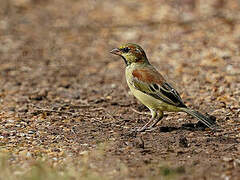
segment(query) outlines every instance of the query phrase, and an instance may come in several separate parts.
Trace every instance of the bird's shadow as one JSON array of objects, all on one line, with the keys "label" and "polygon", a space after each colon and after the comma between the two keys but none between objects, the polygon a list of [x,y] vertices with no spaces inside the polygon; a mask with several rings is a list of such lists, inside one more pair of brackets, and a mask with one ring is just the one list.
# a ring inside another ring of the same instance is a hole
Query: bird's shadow
[{"label": "bird's shadow", "polygon": [[[195,131],[207,131],[205,130],[209,128],[206,125],[200,121],[196,122],[198,123],[186,123],[181,125],[183,126],[177,127],[167,126],[155,127],[155,128],[143,131],[144,132],[149,132],[156,131],[165,133],[169,132],[185,130],[194,132]],[[133,130],[125,134],[132,136],[136,136],[139,132],[134,129]],[[216,123],[216,117],[208,115],[210,119],[211,119],[214,124],[215,122],[217,128],[218,127]],[[221,128],[217,129],[212,130],[214,131],[221,131]]]},{"label": "bird's shadow", "polygon": [[[178,130],[182,130],[195,131],[204,131],[208,128],[205,124],[200,121],[196,122],[198,123],[186,123],[181,125],[183,126],[179,127],[170,127],[168,126],[156,128],[161,132],[170,132]],[[216,122],[216,117],[214,116],[212,116],[208,114],[205,115],[208,116],[211,120],[211,121],[217,125]]]},{"label": "bird's shadow", "polygon": [[189,123],[181,124],[183,125],[179,127],[167,126],[162,126],[157,128],[158,131],[161,132],[169,132],[181,130],[186,130],[194,132],[195,131],[205,131],[207,127],[208,126],[206,126],[202,123],[200,121],[197,123]]},{"label": "bird's shadow", "polygon": [[[198,123],[189,123],[181,124],[183,125],[179,127],[167,126],[155,127],[155,128],[144,131],[143,132],[154,132],[152,131],[157,132],[155,131],[165,133],[169,132],[185,130],[192,131],[192,132],[197,131],[205,131],[207,127],[206,125],[199,121]],[[124,136],[136,137],[137,134],[142,132],[135,131],[137,130],[136,129],[132,129],[134,130],[127,132],[129,133],[124,133]]]}]

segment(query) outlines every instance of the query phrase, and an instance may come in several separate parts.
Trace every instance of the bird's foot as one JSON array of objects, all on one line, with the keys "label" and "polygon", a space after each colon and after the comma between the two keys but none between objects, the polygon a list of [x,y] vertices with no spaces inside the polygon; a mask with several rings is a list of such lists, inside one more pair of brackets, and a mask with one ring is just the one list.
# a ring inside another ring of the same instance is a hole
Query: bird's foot
[{"label": "bird's foot", "polygon": [[150,126],[151,127],[145,127],[137,128],[136,131],[139,132],[147,132],[145,131],[150,132],[155,130],[159,127],[154,127]]},{"label": "bird's foot", "polygon": [[137,128],[133,128],[129,131],[133,133],[143,132],[149,128],[141,127],[135,127]]},{"label": "bird's foot", "polygon": [[144,131],[151,132],[155,130],[159,128],[157,127],[150,127],[148,128]]}]

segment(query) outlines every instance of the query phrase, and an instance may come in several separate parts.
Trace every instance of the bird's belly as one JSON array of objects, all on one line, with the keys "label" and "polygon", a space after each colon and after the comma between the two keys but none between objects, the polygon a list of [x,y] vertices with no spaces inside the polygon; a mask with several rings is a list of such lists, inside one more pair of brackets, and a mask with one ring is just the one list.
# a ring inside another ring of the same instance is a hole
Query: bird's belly
[{"label": "bird's belly", "polygon": [[130,89],[134,96],[143,104],[149,108],[155,110],[164,111],[177,112],[181,110],[175,106],[168,104],[160,100],[155,98],[140,91],[135,88],[129,83],[128,84]]}]

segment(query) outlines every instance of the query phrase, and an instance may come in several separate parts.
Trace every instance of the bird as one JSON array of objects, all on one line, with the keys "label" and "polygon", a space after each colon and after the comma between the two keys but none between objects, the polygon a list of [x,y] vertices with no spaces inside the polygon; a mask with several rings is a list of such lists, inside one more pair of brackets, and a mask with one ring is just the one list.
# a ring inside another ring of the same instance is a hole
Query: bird
[{"label": "bird", "polygon": [[209,128],[213,130],[216,129],[217,125],[210,117],[188,107],[184,103],[182,99],[176,89],[174,89],[172,85],[166,81],[162,75],[157,71],[153,65],[151,65],[142,47],[136,44],[132,43],[128,43],[120,46],[120,47],[112,49],[110,53],[120,56],[124,61],[126,66],[125,69],[125,74],[127,83],[130,90],[135,97],[150,110],[152,118],[142,127],[137,129],[137,131],[142,132],[146,130],[150,130],[154,128],[157,124],[163,117],[165,112],[184,112],[198,119]]}]

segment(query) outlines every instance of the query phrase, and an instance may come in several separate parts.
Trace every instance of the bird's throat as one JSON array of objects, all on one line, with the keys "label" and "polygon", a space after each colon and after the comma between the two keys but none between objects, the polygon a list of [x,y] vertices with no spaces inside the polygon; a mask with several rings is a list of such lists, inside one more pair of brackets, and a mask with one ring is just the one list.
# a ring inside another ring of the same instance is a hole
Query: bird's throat
[{"label": "bird's throat", "polygon": [[123,56],[121,56],[123,59],[126,65],[127,66],[131,64],[126,60],[127,59]]}]

